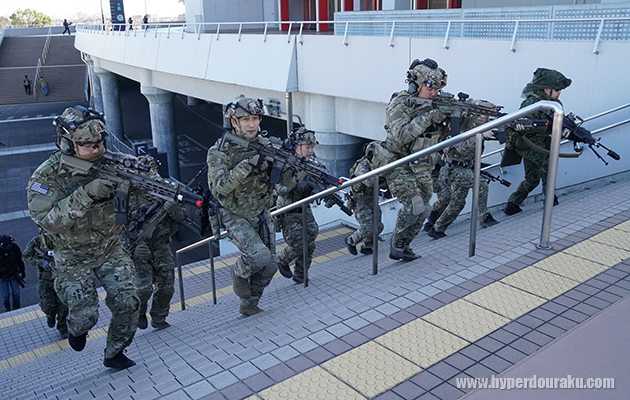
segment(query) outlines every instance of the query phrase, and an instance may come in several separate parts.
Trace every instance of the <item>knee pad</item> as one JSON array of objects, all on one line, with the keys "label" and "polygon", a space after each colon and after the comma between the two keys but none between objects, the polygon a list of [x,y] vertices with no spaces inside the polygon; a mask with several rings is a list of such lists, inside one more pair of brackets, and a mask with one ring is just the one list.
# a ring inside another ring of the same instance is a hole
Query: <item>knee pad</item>
[{"label": "knee pad", "polygon": [[271,252],[268,248],[261,244],[259,248],[258,248],[251,254],[250,259],[253,265],[254,266],[260,268],[265,266],[269,264],[272,260],[272,256]]},{"label": "knee pad", "polygon": [[412,214],[415,215],[420,215],[425,212],[427,208],[424,203],[424,202],[420,196],[415,196],[411,198]]}]

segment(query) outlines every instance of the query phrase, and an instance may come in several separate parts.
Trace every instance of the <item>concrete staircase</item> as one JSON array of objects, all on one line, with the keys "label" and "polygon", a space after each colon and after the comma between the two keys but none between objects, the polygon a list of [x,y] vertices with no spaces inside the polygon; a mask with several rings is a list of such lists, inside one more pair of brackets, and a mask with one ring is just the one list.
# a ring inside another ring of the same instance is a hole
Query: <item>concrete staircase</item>
[{"label": "concrete staircase", "polygon": [[[48,102],[80,101],[85,99],[84,91],[86,74],[86,66],[81,60],[79,51],[74,48],[74,37],[53,35],[51,39],[47,61],[40,73],[47,79],[49,86],[49,95],[45,96],[38,86],[37,99],[25,94],[23,83],[24,75],[28,75],[29,79],[34,80],[38,61],[45,43],[46,37],[5,37],[0,48],[0,105],[24,104]],[[33,81],[33,91],[35,91],[35,85]]]}]

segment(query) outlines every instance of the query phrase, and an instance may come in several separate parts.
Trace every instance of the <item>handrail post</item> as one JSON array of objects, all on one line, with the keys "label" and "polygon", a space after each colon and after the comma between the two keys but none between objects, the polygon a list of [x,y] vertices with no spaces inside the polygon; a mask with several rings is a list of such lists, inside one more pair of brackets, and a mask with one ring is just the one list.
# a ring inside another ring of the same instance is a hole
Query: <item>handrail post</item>
[{"label": "handrail post", "polygon": [[304,288],[308,288],[308,273],[307,256],[308,250],[307,241],[308,243],[307,236],[307,226],[306,215],[308,203],[303,203],[301,207],[302,209],[302,229],[303,241],[302,246],[303,244],[302,258],[303,270]]},{"label": "handrail post", "polygon": [[302,38],[302,33],[304,24],[305,23],[301,22],[298,36],[298,41],[301,45],[303,43]]},{"label": "handrail post", "polygon": [[217,304],[216,284],[215,275],[215,269],[214,260],[213,247],[214,241],[209,241],[209,254],[210,260],[211,274],[212,288],[213,300],[213,304]]},{"label": "handrail post", "polygon": [[443,48],[448,50],[449,49],[448,42],[451,26],[451,22],[449,19],[448,23],[445,37],[444,41]]},{"label": "handrail post", "polygon": [[241,41],[242,31],[243,24],[241,22],[239,25],[238,35],[238,39],[239,43]]},{"label": "handrail post", "polygon": [[548,166],[548,172],[545,190],[543,221],[541,231],[541,238],[538,249],[551,249],[550,241],[550,233],[556,182],[561,138],[562,127],[564,115],[563,109],[559,106],[557,110],[555,110],[553,120],[551,142]]},{"label": "handrail post", "polygon": [[599,54],[598,47],[603,29],[604,23],[604,19],[602,18],[600,22],[600,24],[597,35],[595,41],[593,49],[593,54],[598,55]]},{"label": "handrail post", "polygon": [[293,22],[290,22],[289,24],[287,36],[287,43],[290,43],[290,41],[292,25]]},{"label": "handrail post", "polygon": [[378,248],[379,244],[378,240],[379,234],[379,223],[381,220],[379,201],[380,178],[378,174],[373,177],[373,210],[372,239],[373,247],[372,270],[372,275],[378,275]]},{"label": "handrail post", "polygon": [[395,25],[396,21],[393,21],[392,24],[392,26],[390,34],[390,38],[389,45],[390,47],[394,47],[393,40],[395,28]]},{"label": "handrail post", "polygon": [[510,51],[514,52],[516,51],[515,46],[515,42],[517,35],[518,28],[519,22],[520,21],[516,20],[515,23],[514,29],[511,42]]},{"label": "handrail post", "polygon": [[266,42],[267,37],[268,23],[265,23],[264,31],[263,36],[263,42]]},{"label": "handrail post", "polygon": [[181,310],[185,310],[186,307],[185,302],[183,279],[181,260],[180,256],[177,252],[176,254],[176,258],[178,273],[180,295],[180,298]]},{"label": "handrail post", "polygon": [[348,44],[347,38],[348,32],[349,22],[346,21],[345,30],[342,44],[347,46]]},{"label": "handrail post", "polygon": [[477,220],[479,201],[480,178],[481,164],[481,159],[483,147],[483,136],[481,132],[476,135],[475,159],[474,164],[474,172],[473,195],[471,210],[471,215],[470,219],[471,223],[470,229],[469,248],[469,257],[473,257],[475,255],[476,247],[476,240]]}]

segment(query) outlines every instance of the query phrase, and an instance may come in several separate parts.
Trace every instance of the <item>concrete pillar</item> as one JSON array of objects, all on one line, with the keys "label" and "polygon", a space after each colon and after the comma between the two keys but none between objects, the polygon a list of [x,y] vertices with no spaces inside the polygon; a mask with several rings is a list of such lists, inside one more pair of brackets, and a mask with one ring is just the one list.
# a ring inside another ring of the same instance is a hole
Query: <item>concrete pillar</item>
[{"label": "concrete pillar", "polygon": [[119,90],[117,80],[117,75],[99,67],[95,67],[94,70],[98,76],[101,84],[101,91],[103,104],[102,106],[108,131],[122,141],[123,141],[124,132],[122,118],[122,112],[120,103]]},{"label": "concrete pillar", "polygon": [[101,87],[100,80],[98,76],[95,71],[95,65],[94,61],[91,56],[85,54],[84,57],[85,61],[88,63],[90,71],[91,95],[91,108],[99,112],[103,113],[103,107],[102,92]]},{"label": "concrete pillar", "polygon": [[151,127],[153,144],[158,150],[167,154],[169,173],[170,177],[180,180],[178,147],[174,115],[174,93],[142,84],[141,87],[141,93],[148,99],[151,123]]},{"label": "concrete pillar", "polygon": [[319,143],[315,149],[316,157],[325,164],[331,175],[340,176],[348,176],[350,169],[357,158],[359,152],[364,140],[360,138],[345,134],[336,131],[336,117],[335,98],[331,96],[315,95],[309,95],[306,101],[306,113],[305,124],[306,128],[313,130]]}]

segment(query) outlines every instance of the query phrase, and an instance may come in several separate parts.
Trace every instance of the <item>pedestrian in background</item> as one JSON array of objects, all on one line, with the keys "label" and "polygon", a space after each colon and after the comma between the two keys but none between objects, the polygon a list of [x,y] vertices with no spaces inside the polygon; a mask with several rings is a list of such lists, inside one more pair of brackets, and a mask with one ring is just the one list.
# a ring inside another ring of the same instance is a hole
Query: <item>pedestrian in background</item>
[{"label": "pedestrian in background", "polygon": [[63,24],[64,28],[64,32],[63,30],[62,35],[66,33],[67,32],[70,36],[71,34],[69,27],[72,23],[67,21],[67,19],[64,19]]},{"label": "pedestrian in background", "polygon": [[26,74],[23,81],[24,88],[27,95],[31,95],[32,94],[31,85],[31,81]]},{"label": "pedestrian in background", "polygon": [[6,311],[16,310],[20,308],[20,286],[24,288],[25,270],[24,263],[22,259],[22,255],[18,245],[14,241],[13,237],[6,235],[0,235],[0,295]]},{"label": "pedestrian in background", "polygon": [[42,91],[46,97],[48,94],[48,88],[49,86],[47,81],[43,75],[40,75],[39,80],[39,86],[41,87]]}]

